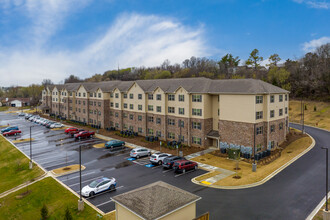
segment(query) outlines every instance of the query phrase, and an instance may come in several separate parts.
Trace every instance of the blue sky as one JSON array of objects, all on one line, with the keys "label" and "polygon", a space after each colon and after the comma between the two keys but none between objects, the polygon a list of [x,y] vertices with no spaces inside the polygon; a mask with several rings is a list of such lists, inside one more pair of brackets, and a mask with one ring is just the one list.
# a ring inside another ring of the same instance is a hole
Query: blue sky
[{"label": "blue sky", "polygon": [[193,56],[219,59],[228,52],[245,60],[253,49],[257,48],[265,59],[264,64],[272,53],[278,53],[282,59],[297,59],[321,44],[330,42],[330,0],[262,0],[258,1],[218,0],[201,1],[189,0],[146,0],[142,1],[108,0],[0,0],[0,86],[23,85],[34,83],[39,83],[45,78],[51,78],[56,84],[71,73],[83,78],[111,69],[135,66],[153,66],[160,65],[165,59],[169,59],[172,63],[180,63],[185,59]]}]

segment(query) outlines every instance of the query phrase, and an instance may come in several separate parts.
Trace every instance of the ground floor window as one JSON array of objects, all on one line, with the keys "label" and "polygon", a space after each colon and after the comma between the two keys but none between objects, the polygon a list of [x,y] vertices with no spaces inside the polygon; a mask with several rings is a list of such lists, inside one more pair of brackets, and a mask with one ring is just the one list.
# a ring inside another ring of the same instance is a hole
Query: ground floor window
[{"label": "ground floor window", "polygon": [[124,124],[123,128],[124,126],[124,129],[126,129],[128,128],[127,124]]},{"label": "ground floor window", "polygon": [[279,126],[279,130],[282,130],[283,128],[283,123],[280,123]]},{"label": "ground floor window", "polygon": [[113,123],[114,125],[113,121],[110,121],[110,126],[113,127]]},{"label": "ground floor window", "polygon": [[156,135],[157,137],[161,137],[161,131],[156,131]]},{"label": "ground floor window", "polygon": [[117,123],[115,123],[115,127],[118,129],[119,128],[119,124]]},{"label": "ground floor window", "polygon": [[149,135],[153,135],[153,129],[148,129],[148,133]]},{"label": "ground floor window", "polygon": [[141,127],[138,127],[138,132],[140,133],[144,132],[143,131]]},{"label": "ground floor window", "polygon": [[133,126],[129,126],[129,130],[132,131],[133,131]]},{"label": "ground floor window", "polygon": [[274,147],[275,142],[273,141],[271,141],[270,146],[271,144],[271,149],[275,148]]},{"label": "ground floor window", "polygon": [[259,126],[261,127],[257,127],[256,130],[256,135],[263,134],[263,126]]},{"label": "ground floor window", "polygon": [[178,135],[178,139],[180,142],[184,142],[184,136],[182,135]]},{"label": "ground floor window", "polygon": [[168,132],[168,138],[171,139],[175,139],[175,134],[171,132]]},{"label": "ground floor window", "polygon": [[201,145],[201,138],[197,137],[192,137],[192,142],[193,144],[197,144]]},{"label": "ground floor window", "polygon": [[275,131],[275,125],[271,125],[270,127],[270,131],[271,133]]}]

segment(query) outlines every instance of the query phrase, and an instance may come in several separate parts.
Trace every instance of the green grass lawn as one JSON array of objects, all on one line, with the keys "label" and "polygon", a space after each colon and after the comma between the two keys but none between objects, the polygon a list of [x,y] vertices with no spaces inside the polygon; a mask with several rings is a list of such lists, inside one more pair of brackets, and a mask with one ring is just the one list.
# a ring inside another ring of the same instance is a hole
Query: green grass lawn
[{"label": "green grass lawn", "polygon": [[5,111],[9,109],[9,106],[0,106],[0,111]]},{"label": "green grass lawn", "polygon": [[43,205],[45,204],[48,210],[49,215],[49,219],[64,219],[65,211],[68,207],[72,215],[73,219],[100,219],[97,215],[96,211],[86,204],[84,209],[82,212],[78,212],[77,208],[78,198],[52,178],[48,177],[16,192],[8,195],[5,197],[0,199],[0,219],[5,219],[30,220],[40,219],[41,217],[40,211]]},{"label": "green grass lawn", "polygon": [[40,168],[34,165],[32,170],[29,169],[29,159],[7,141],[4,137],[0,136],[0,193],[1,193],[10,189],[33,179],[40,176],[44,173]]}]

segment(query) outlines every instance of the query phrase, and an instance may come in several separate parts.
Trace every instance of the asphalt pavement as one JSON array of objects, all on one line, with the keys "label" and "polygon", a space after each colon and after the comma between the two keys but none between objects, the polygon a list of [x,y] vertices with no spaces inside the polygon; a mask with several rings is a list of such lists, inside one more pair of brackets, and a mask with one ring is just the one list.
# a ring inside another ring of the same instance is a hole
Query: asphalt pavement
[{"label": "asphalt pavement", "polygon": [[[128,161],[129,155],[129,149],[125,149],[111,153],[106,149],[92,148],[93,144],[106,142],[96,138],[79,141],[75,141],[64,134],[63,130],[53,131],[38,125],[32,128],[34,141],[33,146],[33,156],[35,160],[48,170],[60,167],[65,165],[78,163],[78,146],[83,145],[82,160],[86,168],[83,172],[83,185],[87,184],[94,179],[105,176],[114,177],[118,180],[118,187],[116,191],[103,193],[87,200],[106,213],[114,209],[114,203],[111,197],[137,188],[156,181],[161,180],[202,197],[197,203],[197,215],[210,212],[210,219],[305,219],[319,203],[324,196],[325,180],[325,151],[319,147],[330,145],[330,134],[326,131],[311,127],[305,126],[306,131],[315,139],[316,143],[314,148],[263,185],[254,188],[235,190],[225,190],[210,188],[191,183],[191,178],[206,172],[201,170],[182,175],[168,171],[156,166],[149,168],[145,166],[149,162],[144,158],[134,161]],[[28,130],[31,123],[10,114],[0,113],[0,124],[18,125],[23,131],[22,138],[28,138],[29,134]],[[79,192],[79,173],[72,173],[58,178],[75,191]],[[29,155],[29,143],[15,144]],[[300,128],[300,126],[292,125],[292,127]]]}]

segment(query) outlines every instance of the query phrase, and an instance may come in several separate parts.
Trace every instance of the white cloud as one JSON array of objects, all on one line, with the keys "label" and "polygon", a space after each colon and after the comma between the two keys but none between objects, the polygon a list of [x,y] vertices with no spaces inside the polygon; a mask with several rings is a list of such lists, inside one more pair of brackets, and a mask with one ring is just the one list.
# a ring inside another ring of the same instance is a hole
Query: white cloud
[{"label": "white cloud", "polygon": [[311,8],[322,9],[329,9],[330,7],[330,3],[326,0],[321,1],[315,0],[292,0],[295,2],[300,4],[304,3],[305,4],[309,7]]},{"label": "white cloud", "polygon": [[330,43],[330,37],[320,37],[322,38],[312,40],[308,42],[306,42],[303,44],[303,48],[304,52],[311,52],[315,51],[316,48],[324,44],[329,43]]},{"label": "white cloud", "polygon": [[[186,26],[172,18],[162,17],[154,15],[128,14],[121,14],[102,35],[95,33],[98,38],[90,41],[91,43],[83,46],[78,50],[73,51],[69,48],[64,51],[47,51],[46,46],[52,42],[48,37],[56,32],[56,28],[49,31],[43,29],[47,26],[42,22],[35,21],[33,27],[37,34],[33,37],[43,44],[35,45],[26,49],[16,48],[6,48],[0,52],[0,70],[1,86],[9,86],[13,84],[26,85],[33,83],[39,83],[45,78],[49,78],[56,82],[64,79],[70,74],[75,74],[82,78],[89,76],[95,73],[102,73],[107,70],[117,68],[118,63],[121,68],[135,66],[153,66],[161,64],[165,59],[169,59],[173,63],[177,62],[180,63],[185,59],[193,56],[207,56],[212,55],[205,51],[208,51],[212,53],[219,52],[214,49],[210,50],[204,40],[202,25],[196,28]],[[49,20],[48,23],[52,23],[57,21]],[[27,40],[26,45],[30,44]]]}]

